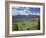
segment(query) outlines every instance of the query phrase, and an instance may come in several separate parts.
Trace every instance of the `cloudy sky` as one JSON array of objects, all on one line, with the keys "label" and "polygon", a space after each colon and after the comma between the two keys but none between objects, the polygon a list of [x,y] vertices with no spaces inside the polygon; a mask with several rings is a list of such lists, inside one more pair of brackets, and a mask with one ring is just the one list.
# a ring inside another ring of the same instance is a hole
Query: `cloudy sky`
[{"label": "cloudy sky", "polygon": [[40,8],[32,7],[24,7],[20,6],[22,7],[16,6],[15,8],[13,5],[12,10],[12,15],[30,15],[28,14],[33,15],[40,15]]}]

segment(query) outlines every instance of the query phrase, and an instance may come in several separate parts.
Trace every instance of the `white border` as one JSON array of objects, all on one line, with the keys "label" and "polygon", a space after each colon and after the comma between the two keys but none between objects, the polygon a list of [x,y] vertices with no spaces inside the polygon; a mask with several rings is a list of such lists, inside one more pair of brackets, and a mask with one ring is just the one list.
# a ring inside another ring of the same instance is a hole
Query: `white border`
[{"label": "white border", "polygon": [[[43,33],[43,6],[39,5],[25,5],[19,4],[21,5],[17,4],[10,4],[10,8],[9,6],[10,10],[9,9],[10,17],[9,19],[11,20],[9,21],[10,23],[9,27],[10,31],[9,29],[9,34],[21,34],[32,33]],[[27,7],[38,7],[36,8],[40,7],[40,30],[36,30],[26,31],[12,31],[12,6],[20,6],[24,7],[22,6]]]}]

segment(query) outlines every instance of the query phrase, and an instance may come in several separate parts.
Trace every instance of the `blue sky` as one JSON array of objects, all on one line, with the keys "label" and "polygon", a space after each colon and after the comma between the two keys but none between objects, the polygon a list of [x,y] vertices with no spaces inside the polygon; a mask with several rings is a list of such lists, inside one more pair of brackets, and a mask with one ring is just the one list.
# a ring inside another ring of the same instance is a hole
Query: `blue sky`
[{"label": "blue sky", "polygon": [[30,14],[35,15],[39,15],[40,13],[40,8],[32,7],[18,7],[20,6],[14,7],[13,5],[12,10],[12,15],[29,15]]}]

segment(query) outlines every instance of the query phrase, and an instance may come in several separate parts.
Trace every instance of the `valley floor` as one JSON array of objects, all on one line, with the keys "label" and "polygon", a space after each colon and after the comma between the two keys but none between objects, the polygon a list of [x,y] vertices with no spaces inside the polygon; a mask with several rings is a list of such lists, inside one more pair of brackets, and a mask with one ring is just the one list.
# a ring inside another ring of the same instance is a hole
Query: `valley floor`
[{"label": "valley floor", "polygon": [[12,26],[12,30],[15,31],[21,31],[32,30],[40,30],[40,21],[36,20],[32,20],[30,21],[24,21],[14,22]]}]

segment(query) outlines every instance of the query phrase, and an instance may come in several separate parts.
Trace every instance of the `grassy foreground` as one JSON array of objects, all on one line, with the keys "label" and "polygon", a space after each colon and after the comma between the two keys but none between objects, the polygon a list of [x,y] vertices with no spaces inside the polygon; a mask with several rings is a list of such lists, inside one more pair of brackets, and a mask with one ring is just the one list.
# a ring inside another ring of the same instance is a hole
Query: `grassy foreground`
[{"label": "grassy foreground", "polygon": [[32,30],[39,30],[40,28],[39,29],[40,22],[37,20],[32,20],[30,21],[24,21],[14,22],[12,25],[12,30],[15,31],[21,31]]}]

